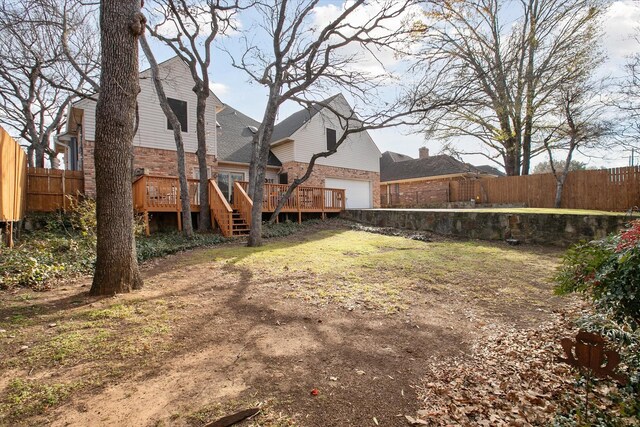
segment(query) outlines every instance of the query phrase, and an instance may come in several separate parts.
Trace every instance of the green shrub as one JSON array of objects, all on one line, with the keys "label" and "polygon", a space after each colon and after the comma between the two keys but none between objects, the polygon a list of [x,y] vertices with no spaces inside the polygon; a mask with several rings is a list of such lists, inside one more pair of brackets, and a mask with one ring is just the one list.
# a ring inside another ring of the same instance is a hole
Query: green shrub
[{"label": "green shrub", "polygon": [[635,331],[640,325],[640,219],[631,223],[628,229],[603,239],[575,246],[568,251],[564,258],[562,267],[556,278],[557,283],[556,292],[561,295],[575,292],[582,293],[594,303],[598,310],[608,313],[619,323],[628,323]]},{"label": "green shrub", "polygon": [[[21,241],[14,249],[0,247],[0,290],[18,286],[29,287],[35,290],[47,290],[58,279],[79,274],[90,274],[95,266],[96,229],[95,200],[87,199],[77,203],[73,202],[72,209],[69,213],[35,214],[32,219],[43,228],[32,232],[25,232]],[[225,240],[222,236],[210,234],[196,235],[190,240],[178,233],[165,234],[159,233],[148,237],[139,235],[136,240],[138,261],[142,261],[197,247],[215,245]],[[136,227],[136,231],[145,231],[139,220]]]},{"label": "green shrub", "polygon": [[[637,424],[640,419],[640,331],[640,219],[631,223],[627,229],[603,239],[577,245],[571,248],[566,254],[556,280],[558,284],[555,290],[559,294],[580,293],[593,303],[596,310],[595,314],[583,316],[577,323],[582,330],[598,333],[615,346],[621,357],[620,371],[628,377],[627,385],[614,388],[607,397],[616,408],[615,413],[599,410],[593,414],[593,425],[623,425],[619,421],[620,416],[630,418]],[[570,425],[574,414],[560,414],[556,421],[556,425]],[[579,406],[571,410],[580,412],[585,410]]]}]

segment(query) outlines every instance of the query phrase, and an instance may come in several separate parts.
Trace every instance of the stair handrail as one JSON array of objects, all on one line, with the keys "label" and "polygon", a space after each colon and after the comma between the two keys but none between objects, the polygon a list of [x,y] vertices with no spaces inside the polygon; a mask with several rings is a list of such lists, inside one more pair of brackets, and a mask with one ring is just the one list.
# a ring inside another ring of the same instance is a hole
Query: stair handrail
[{"label": "stair handrail", "polygon": [[252,214],[253,202],[244,189],[240,182],[234,182],[233,201],[233,208],[239,212],[241,217],[250,228]]},{"label": "stair handrail", "polygon": [[215,219],[219,226],[224,237],[232,237],[233,210],[226,199],[214,179],[210,179],[209,182],[209,205],[211,213],[212,221]]}]

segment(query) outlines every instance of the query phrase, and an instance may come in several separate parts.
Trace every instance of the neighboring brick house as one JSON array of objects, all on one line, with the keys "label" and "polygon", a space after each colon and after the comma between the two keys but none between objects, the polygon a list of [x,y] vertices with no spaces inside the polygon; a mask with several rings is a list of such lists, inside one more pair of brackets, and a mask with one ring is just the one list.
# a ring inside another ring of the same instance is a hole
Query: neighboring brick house
[{"label": "neighboring brick house", "polygon": [[503,175],[500,171],[490,166],[484,166],[476,167],[447,155],[430,156],[427,147],[421,147],[419,151],[419,158],[415,159],[409,156],[388,151],[383,154],[380,161],[381,169],[381,198],[383,207],[419,207],[438,206],[452,202],[469,202],[475,193],[473,183],[477,178]]},{"label": "neighboring brick house", "polygon": [[[247,181],[251,152],[251,141],[260,123],[222,103],[212,92],[209,98],[206,119],[208,165],[211,177],[215,179],[224,195],[230,200],[234,181]],[[318,161],[311,178],[305,185],[346,189],[347,207],[368,207],[379,206],[379,164],[380,152],[366,131],[349,137],[331,157]],[[288,183],[303,174],[312,155],[327,149],[327,131],[340,138],[340,127],[336,119],[325,109],[317,107],[311,112],[304,110],[294,114],[277,125],[274,131],[273,147],[267,170],[267,181]],[[172,130],[160,107],[150,75],[150,69],[140,73],[140,92],[138,96],[139,124],[134,140],[134,169],[137,173],[173,177],[178,176],[175,143]],[[64,154],[66,169],[84,171],[86,195],[95,196],[95,170],[93,156],[95,141],[95,101],[86,99],[75,103],[69,108],[66,133],[58,137],[58,150]],[[189,177],[197,179],[196,98],[189,69],[177,56],[158,65],[169,102],[181,122]],[[338,94],[321,104],[351,110],[343,96]]]}]

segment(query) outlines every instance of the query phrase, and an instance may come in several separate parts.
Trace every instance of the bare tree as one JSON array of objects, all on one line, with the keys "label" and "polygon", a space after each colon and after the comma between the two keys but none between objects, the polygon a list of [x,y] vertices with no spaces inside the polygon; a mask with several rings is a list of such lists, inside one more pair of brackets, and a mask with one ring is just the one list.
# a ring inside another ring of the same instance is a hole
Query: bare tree
[{"label": "bare tree", "polygon": [[[583,67],[592,65],[594,55],[599,53],[599,19],[605,9],[601,0],[478,0],[448,2],[432,0],[428,2],[423,22],[416,24],[416,31],[422,32],[419,68],[431,72],[435,69],[445,70],[450,79],[441,86],[440,91],[429,94],[437,97],[453,88],[467,87],[466,98],[455,108],[447,110],[424,123],[425,130],[429,136],[451,141],[448,147],[461,154],[479,154],[504,167],[508,175],[529,174],[531,158],[545,151],[543,147],[534,145],[538,119],[552,109],[552,96],[560,86],[580,78]],[[472,138],[480,143],[481,151],[469,151],[459,147],[458,142],[463,137]]]},{"label": "bare tree", "polygon": [[[218,35],[234,29],[234,17],[239,8],[238,0],[221,1],[177,0],[157,0],[147,4],[147,8],[153,11],[153,15],[159,17],[146,26],[152,35],[167,45],[188,65],[194,84],[193,90],[197,97],[196,111],[197,153],[200,186],[199,191],[202,204],[209,200],[208,191],[206,115],[207,101],[211,92],[208,71],[212,61],[212,44]],[[210,210],[200,209],[198,225],[199,231],[208,229],[210,222]]]},{"label": "bare tree", "polygon": [[183,234],[188,237],[193,237],[193,229],[191,215],[191,211],[188,182],[186,174],[184,145],[182,135],[182,130],[180,122],[170,106],[166,95],[164,91],[163,84],[159,74],[159,70],[157,62],[149,45],[143,33],[140,37],[140,44],[149,62],[153,81],[161,108],[172,128],[176,147],[180,189]]},{"label": "bare tree", "polygon": [[640,53],[631,56],[625,66],[626,73],[618,85],[617,97],[612,103],[622,114],[624,120],[620,121],[624,124],[619,132],[619,140],[622,146],[631,151],[631,155],[630,164],[638,165],[636,156],[640,156],[640,115]]},{"label": "bare tree", "polygon": [[[599,94],[602,90],[600,85],[594,82],[583,81],[573,85],[566,85],[558,89],[556,97],[558,103],[557,122],[544,127],[540,133],[544,135],[542,143],[548,155],[551,172],[556,180],[556,192],[554,205],[557,209],[561,207],[563,191],[567,176],[574,162],[573,157],[577,152],[588,154],[590,150],[609,148],[608,139],[613,133],[613,124],[606,120],[606,103],[599,101]],[[557,160],[553,157],[564,155],[563,159]]]},{"label": "bare tree", "polygon": [[102,0],[100,6],[101,47],[102,51],[100,83],[101,90],[96,109],[95,156],[97,232],[97,255],[93,281],[90,293],[94,295],[107,295],[130,291],[141,287],[143,283],[138,268],[133,227],[133,208],[131,178],[132,152],[136,103],[136,99],[139,92],[138,39],[145,29],[145,19],[140,10],[140,0]]},{"label": "bare tree", "polygon": [[[393,2],[389,1],[367,2],[360,0],[346,3],[336,16],[321,23],[311,23],[319,0],[292,2],[284,1],[260,2],[253,9],[260,17],[258,23],[247,31],[252,37],[242,37],[246,49],[240,58],[232,58],[234,66],[242,70],[255,82],[267,88],[268,92],[267,102],[260,126],[254,137],[249,176],[249,195],[254,201],[248,246],[261,246],[262,203],[266,170],[273,130],[278,112],[283,103],[293,100],[309,106],[312,93],[329,87],[337,87],[363,99],[381,83],[379,79],[354,67],[360,60],[363,51],[375,55],[376,49],[392,48],[401,35],[409,32],[397,23],[415,2],[411,1]],[[319,153],[316,159],[332,153]],[[355,51],[348,51],[349,47],[356,47]],[[363,22],[357,23],[357,16]]]},{"label": "bare tree", "polygon": [[[62,47],[58,42],[61,35],[60,27],[62,18],[51,14],[47,2],[43,1],[22,0],[17,2],[3,3],[0,7],[0,42],[3,46],[0,58],[0,123],[15,131],[15,135],[26,142],[30,166],[44,167],[45,156],[54,159],[56,154],[52,146],[52,137],[59,132],[65,123],[67,108],[76,96],[87,92],[87,81],[85,77],[95,69],[95,64],[84,68],[82,75],[78,74],[66,56]],[[91,10],[75,8],[66,18],[70,22],[74,22],[73,34],[67,37],[76,41],[75,35],[87,30],[86,19]],[[75,52],[89,55],[90,44],[86,44]]]}]

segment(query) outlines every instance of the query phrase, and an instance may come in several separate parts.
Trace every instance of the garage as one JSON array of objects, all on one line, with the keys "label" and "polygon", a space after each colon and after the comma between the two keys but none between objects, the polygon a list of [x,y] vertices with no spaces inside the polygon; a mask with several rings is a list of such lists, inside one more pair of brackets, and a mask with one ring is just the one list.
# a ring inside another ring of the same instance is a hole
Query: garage
[{"label": "garage", "polygon": [[330,178],[325,178],[325,187],[330,188],[334,188],[345,189],[346,199],[346,209],[371,208],[372,206],[372,187],[370,181],[346,179]]}]

